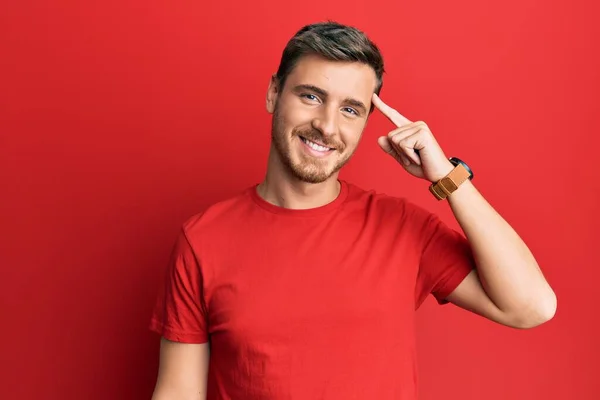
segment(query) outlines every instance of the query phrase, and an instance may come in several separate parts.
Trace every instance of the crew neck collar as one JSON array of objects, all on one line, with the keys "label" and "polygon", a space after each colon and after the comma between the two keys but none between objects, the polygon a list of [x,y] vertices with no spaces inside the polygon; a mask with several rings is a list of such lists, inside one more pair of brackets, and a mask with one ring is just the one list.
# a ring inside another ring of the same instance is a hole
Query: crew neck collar
[{"label": "crew neck collar", "polygon": [[339,179],[340,186],[340,190],[337,197],[330,202],[321,206],[307,209],[291,209],[275,205],[262,198],[258,193],[257,188],[258,184],[254,185],[249,189],[252,199],[258,206],[271,213],[281,215],[305,217],[322,215],[336,209],[346,200],[348,193],[348,185],[346,181]]}]

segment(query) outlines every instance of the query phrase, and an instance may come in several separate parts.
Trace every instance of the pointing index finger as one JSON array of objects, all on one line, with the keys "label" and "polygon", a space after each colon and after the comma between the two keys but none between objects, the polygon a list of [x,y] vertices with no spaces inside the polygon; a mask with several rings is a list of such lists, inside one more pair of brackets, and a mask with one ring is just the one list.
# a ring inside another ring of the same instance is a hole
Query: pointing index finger
[{"label": "pointing index finger", "polygon": [[375,92],[373,95],[373,103],[382,113],[384,115],[393,123],[399,127],[406,125],[411,123],[411,121],[402,115],[397,111],[383,102],[379,96]]}]

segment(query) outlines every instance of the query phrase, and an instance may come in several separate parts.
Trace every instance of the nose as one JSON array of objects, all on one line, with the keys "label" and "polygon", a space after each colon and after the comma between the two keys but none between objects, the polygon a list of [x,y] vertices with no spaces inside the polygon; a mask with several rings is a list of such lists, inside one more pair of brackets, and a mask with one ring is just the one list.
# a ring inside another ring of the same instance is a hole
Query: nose
[{"label": "nose", "polygon": [[339,127],[338,124],[338,112],[332,107],[321,107],[318,112],[312,120],[312,124],[313,128],[319,130],[324,136],[328,137],[337,135]]}]

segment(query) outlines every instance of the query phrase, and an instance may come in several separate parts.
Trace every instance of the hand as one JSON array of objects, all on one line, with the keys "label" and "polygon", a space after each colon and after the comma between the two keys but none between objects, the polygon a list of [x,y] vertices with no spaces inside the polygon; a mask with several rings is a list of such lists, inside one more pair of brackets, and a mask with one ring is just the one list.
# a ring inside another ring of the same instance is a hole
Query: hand
[{"label": "hand", "polygon": [[397,111],[386,104],[375,94],[373,94],[373,103],[397,128],[393,130],[386,136],[378,137],[378,143],[382,149],[396,159],[404,168],[408,172],[414,176],[431,181],[436,182],[447,175],[454,167],[447,158],[426,124],[422,121],[412,122],[403,116]]}]

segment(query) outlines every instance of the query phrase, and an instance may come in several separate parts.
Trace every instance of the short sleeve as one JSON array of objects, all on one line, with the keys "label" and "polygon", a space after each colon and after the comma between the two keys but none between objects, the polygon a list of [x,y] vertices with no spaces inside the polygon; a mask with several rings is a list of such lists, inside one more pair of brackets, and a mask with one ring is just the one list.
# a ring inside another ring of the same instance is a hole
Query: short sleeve
[{"label": "short sleeve", "polygon": [[181,230],[173,247],[164,281],[160,285],[158,296],[151,319],[150,329],[171,341],[190,343],[203,343],[208,341],[207,326],[207,315],[203,292],[203,279],[200,266],[184,230]]},{"label": "short sleeve", "polygon": [[445,299],[463,280],[475,267],[471,248],[466,238],[461,234],[448,226],[435,215],[431,214],[428,218],[424,228],[424,242],[421,255],[415,293],[415,304],[417,309],[423,303],[428,295],[432,294],[440,305],[448,303]]}]

